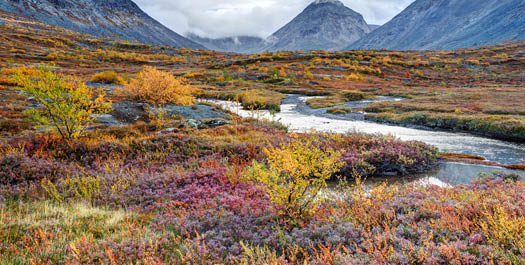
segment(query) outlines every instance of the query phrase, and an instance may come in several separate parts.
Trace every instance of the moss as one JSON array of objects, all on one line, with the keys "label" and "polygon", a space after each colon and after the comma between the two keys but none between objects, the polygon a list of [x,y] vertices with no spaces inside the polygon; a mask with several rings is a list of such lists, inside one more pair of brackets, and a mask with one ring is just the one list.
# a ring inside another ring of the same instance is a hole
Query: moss
[{"label": "moss", "polygon": [[486,158],[482,156],[476,155],[461,154],[455,153],[443,153],[439,155],[445,159],[448,158],[461,158],[479,160],[486,160]]},{"label": "moss", "polygon": [[313,98],[306,101],[306,102],[310,107],[315,109],[332,107],[345,104],[346,100],[343,98],[339,96],[329,96],[331,97]]},{"label": "moss", "polygon": [[349,90],[350,91],[346,91],[342,92],[342,96],[348,101],[357,101],[369,98],[371,98],[369,95],[363,92],[359,91]]},{"label": "moss", "polygon": [[327,113],[334,114],[342,115],[347,114],[351,112],[351,109],[345,108],[332,108],[327,110]]}]

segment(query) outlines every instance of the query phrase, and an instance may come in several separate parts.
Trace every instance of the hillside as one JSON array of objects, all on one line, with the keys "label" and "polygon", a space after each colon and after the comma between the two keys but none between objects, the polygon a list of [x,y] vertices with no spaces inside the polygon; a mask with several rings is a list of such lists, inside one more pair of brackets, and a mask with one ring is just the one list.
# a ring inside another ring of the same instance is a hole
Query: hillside
[{"label": "hillside", "polygon": [[0,0],[0,10],[11,12],[16,14],[33,18],[37,20],[79,32],[99,36],[109,37],[128,40],[134,40],[145,43],[168,45],[176,47],[195,48],[203,49],[204,47],[174,32],[152,18],[144,12],[131,0],[107,0],[103,1],[97,0],[29,0],[25,1],[13,0]]},{"label": "hillside", "polygon": [[346,49],[379,49],[408,50],[447,50],[473,47],[525,39],[525,2],[521,0],[489,0],[481,1],[459,0],[417,0],[389,22],[350,46]]}]

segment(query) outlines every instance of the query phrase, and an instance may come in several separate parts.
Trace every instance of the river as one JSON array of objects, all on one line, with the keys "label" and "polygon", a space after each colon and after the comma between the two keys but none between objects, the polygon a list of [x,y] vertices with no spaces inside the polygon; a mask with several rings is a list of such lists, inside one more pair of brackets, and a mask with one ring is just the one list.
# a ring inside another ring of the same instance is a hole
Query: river
[{"label": "river", "polygon": [[[304,102],[311,97],[296,95],[287,95],[281,106],[281,112],[272,114],[267,111],[251,111],[243,110],[239,103],[216,100],[211,101],[243,117],[250,117],[262,119],[276,120],[287,126],[292,131],[304,132],[313,130],[327,132],[344,133],[353,131],[376,134],[389,134],[404,140],[417,140],[435,146],[442,152],[482,155],[489,160],[504,164],[525,164],[525,144],[509,142],[477,136],[469,134],[417,128],[410,128],[373,122],[364,120],[364,113],[355,112],[345,115],[338,115],[326,113],[326,109],[312,109]],[[498,167],[465,164],[461,163],[441,163],[437,169],[416,177],[422,180],[426,179],[435,184],[439,183],[443,185],[448,184],[453,185],[467,183],[473,178],[478,176],[480,172],[490,172],[497,171],[517,174],[525,179],[525,171],[511,170]],[[379,99],[350,102],[338,107],[355,108],[361,108],[374,101],[392,101],[401,100],[400,98],[380,97]]]}]

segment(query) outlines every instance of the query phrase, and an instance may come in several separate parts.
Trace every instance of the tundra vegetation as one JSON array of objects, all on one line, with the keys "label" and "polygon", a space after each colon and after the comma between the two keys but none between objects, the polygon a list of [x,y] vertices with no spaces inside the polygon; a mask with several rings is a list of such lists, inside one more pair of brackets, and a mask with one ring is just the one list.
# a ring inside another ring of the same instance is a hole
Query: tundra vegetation
[{"label": "tundra vegetation", "polygon": [[[0,89],[0,264],[521,264],[525,263],[525,182],[511,175],[487,174],[469,184],[447,187],[402,183],[364,185],[362,179],[394,172],[401,176],[421,172],[433,166],[440,158],[438,150],[421,142],[400,140],[392,136],[363,134],[289,133],[286,127],[269,121],[241,118],[213,106],[194,104],[197,97],[237,100],[249,109],[267,108],[276,110],[287,92],[326,97],[343,102],[383,95],[403,96],[405,101],[375,103],[366,108],[370,119],[417,124],[465,131],[514,140],[524,138],[523,42],[446,52],[343,51],[284,52],[247,55],[146,45],[138,45],[76,33],[0,12]],[[167,115],[175,106],[193,114],[206,107],[228,115],[229,123],[213,121],[212,126],[193,126],[189,119]],[[147,105],[162,108],[153,119],[135,115],[120,120],[117,107],[142,108]],[[332,196],[326,186],[338,180],[337,196]],[[117,124],[101,122],[107,113],[115,114]],[[450,158],[458,158],[456,154],[444,154]]]}]

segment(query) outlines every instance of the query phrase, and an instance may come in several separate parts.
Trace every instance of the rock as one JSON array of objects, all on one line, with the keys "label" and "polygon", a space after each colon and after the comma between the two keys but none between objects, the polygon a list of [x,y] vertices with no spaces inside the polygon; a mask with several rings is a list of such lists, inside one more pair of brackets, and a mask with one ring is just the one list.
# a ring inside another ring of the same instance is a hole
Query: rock
[{"label": "rock", "polygon": [[186,128],[199,129],[199,126],[203,123],[200,121],[192,119],[189,119],[185,121],[181,124],[181,128],[182,127]]},{"label": "rock", "polygon": [[139,121],[150,122],[150,118],[151,112],[156,113],[165,112],[165,118],[170,118],[187,119],[182,123],[181,127],[194,128],[194,129],[215,127],[229,124],[229,115],[219,110],[212,106],[199,104],[192,106],[180,106],[169,104],[162,105],[161,107],[154,107],[153,105],[145,103],[127,102],[122,102],[118,103],[114,103],[111,115],[102,117],[102,123],[109,124],[117,124],[108,116],[111,116],[116,121],[120,123],[133,123]]},{"label": "rock", "polygon": [[132,123],[136,122],[140,120],[142,121],[149,122],[150,120],[149,115],[146,110],[145,104],[141,103],[132,103],[123,102],[119,103],[112,103],[113,110],[111,113],[115,118],[124,123]]},{"label": "rock", "polygon": [[170,105],[168,104],[161,107],[166,111],[168,116],[181,116],[187,119],[201,120],[212,119],[217,119],[217,118],[229,120],[229,116],[223,112],[218,110],[214,107],[207,105],[197,104],[193,106],[184,106]]},{"label": "rock", "polygon": [[206,120],[201,124],[207,127],[213,128],[229,124],[231,124],[231,122],[227,120],[221,119],[213,119],[209,120]]},{"label": "rock", "polygon": [[121,85],[109,84],[102,84],[90,81],[85,82],[86,86],[90,88],[103,89],[107,91],[112,91],[117,88],[121,88],[125,86]]},{"label": "rock", "polygon": [[167,128],[157,133],[158,134],[170,134],[172,133],[177,129],[173,128]]},{"label": "rock", "polygon": [[99,115],[93,114],[89,116],[95,119],[97,123],[99,123],[107,125],[118,125],[122,124],[121,122],[116,119],[113,115],[109,114],[105,114]]}]

